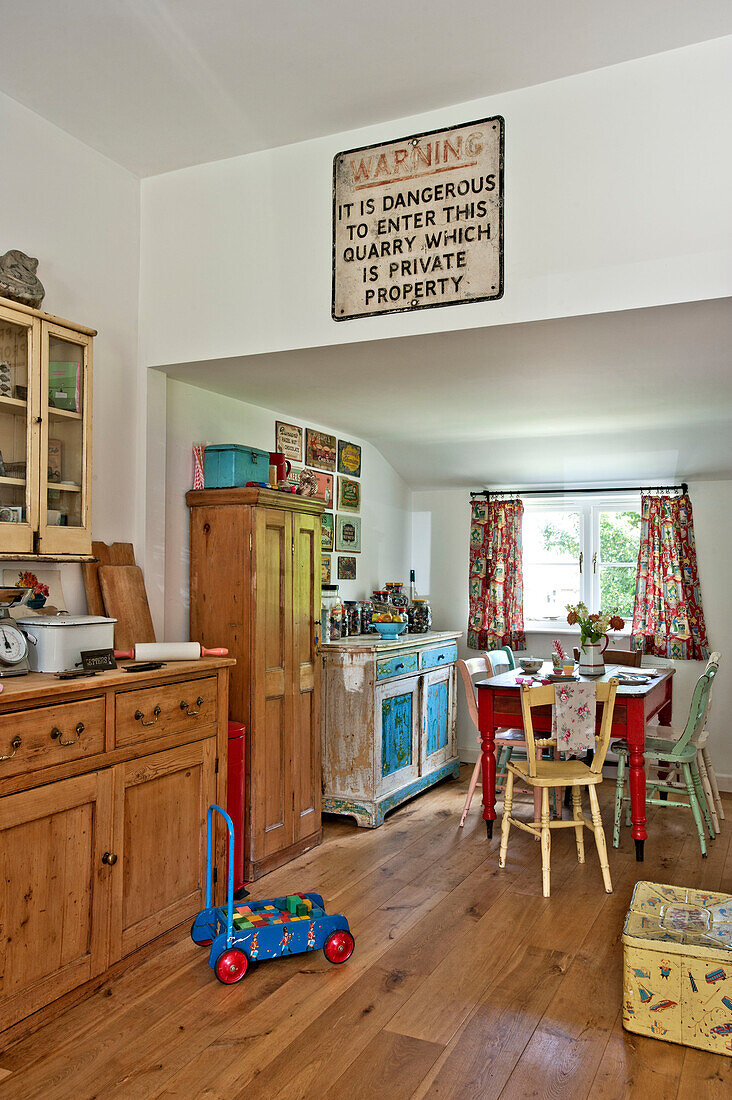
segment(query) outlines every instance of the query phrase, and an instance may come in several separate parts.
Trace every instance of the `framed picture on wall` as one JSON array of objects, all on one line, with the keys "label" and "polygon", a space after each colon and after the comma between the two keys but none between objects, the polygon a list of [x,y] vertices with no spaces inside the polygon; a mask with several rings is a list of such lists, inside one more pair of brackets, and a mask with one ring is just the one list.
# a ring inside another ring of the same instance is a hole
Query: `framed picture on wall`
[{"label": "framed picture on wall", "polygon": [[361,551],[361,521],[360,517],[338,514],[336,518],[335,548],[336,552],[357,553]]},{"label": "framed picture on wall", "polygon": [[360,477],[361,473],[361,446],[341,439],[338,439],[338,472],[356,477]]},{"label": "framed picture on wall", "polygon": [[331,556],[323,556],[321,559],[321,584],[331,584]]},{"label": "framed picture on wall", "polygon": [[325,511],[321,516],[321,550],[323,554],[332,552],[334,547],[334,514]]},{"label": "framed picture on wall", "polygon": [[336,437],[328,434],[311,429],[306,429],[305,464],[309,466],[331,471],[335,471],[336,465]]},{"label": "framed picture on wall", "polygon": [[356,556],[338,556],[337,563],[337,580],[356,580]]},{"label": "framed picture on wall", "polygon": [[303,461],[303,428],[283,422],[275,421],[275,451],[284,454],[290,461],[299,463]]},{"label": "framed picture on wall", "polygon": [[338,497],[337,506],[338,510],[356,512],[360,512],[361,492],[361,487],[360,483],[344,477],[338,477]]}]

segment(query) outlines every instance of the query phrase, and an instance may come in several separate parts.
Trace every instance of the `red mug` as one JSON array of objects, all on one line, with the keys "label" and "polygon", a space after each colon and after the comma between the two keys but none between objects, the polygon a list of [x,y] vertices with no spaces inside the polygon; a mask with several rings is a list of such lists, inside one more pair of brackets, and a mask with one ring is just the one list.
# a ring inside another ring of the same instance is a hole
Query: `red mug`
[{"label": "red mug", "polygon": [[269,465],[276,467],[276,477],[278,485],[285,481],[291,472],[291,463],[283,454],[276,452],[269,452]]}]

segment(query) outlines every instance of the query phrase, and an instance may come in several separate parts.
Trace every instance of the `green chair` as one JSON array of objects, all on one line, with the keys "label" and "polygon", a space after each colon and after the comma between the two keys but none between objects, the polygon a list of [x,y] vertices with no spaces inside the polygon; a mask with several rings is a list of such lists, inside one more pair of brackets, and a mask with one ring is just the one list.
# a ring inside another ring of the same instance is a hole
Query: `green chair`
[{"label": "green chair", "polygon": [[[646,738],[645,755],[647,764],[653,767],[657,773],[650,781],[646,799],[647,804],[670,809],[685,807],[691,809],[697,829],[702,856],[706,857],[705,825],[711,840],[715,835],[697,764],[698,737],[705,724],[711,687],[719,667],[718,662],[711,658],[704,672],[696,684],[686,725],[678,739]],[[613,846],[618,848],[623,802],[629,808],[630,800],[625,783],[628,748],[626,741],[612,743],[611,749],[618,755]],[[673,775],[679,773],[683,778],[683,783],[673,781]],[[673,801],[668,799],[669,793],[678,797]],[[685,793],[687,797],[684,801],[678,796]],[[659,793],[667,797],[656,797]]]}]

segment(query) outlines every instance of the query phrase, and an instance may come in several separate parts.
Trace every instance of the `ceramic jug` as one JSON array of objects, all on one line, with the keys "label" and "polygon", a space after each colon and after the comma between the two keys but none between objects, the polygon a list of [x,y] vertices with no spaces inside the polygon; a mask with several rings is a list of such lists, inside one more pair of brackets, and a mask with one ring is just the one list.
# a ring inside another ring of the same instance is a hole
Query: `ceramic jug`
[{"label": "ceramic jug", "polygon": [[579,673],[584,676],[597,677],[602,676],[605,671],[605,667],[603,659],[603,655],[609,640],[607,634],[602,642],[592,643],[586,643],[581,647],[580,654]]}]

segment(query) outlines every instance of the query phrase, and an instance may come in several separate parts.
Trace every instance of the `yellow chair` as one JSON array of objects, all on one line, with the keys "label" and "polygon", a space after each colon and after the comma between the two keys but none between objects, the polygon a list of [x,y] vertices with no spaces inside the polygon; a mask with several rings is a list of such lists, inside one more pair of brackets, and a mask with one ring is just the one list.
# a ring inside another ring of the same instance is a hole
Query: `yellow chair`
[{"label": "yellow chair", "polygon": [[[558,744],[554,738],[535,738],[531,714],[532,708],[554,705],[555,691],[554,685],[533,687],[522,684],[521,697],[524,730],[527,746],[527,760],[509,762],[502,823],[499,866],[505,866],[510,828],[512,824],[541,840],[543,887],[543,896],[550,897],[550,829],[575,828],[578,862],[584,863],[584,845],[583,828],[589,828],[594,835],[606,891],[611,894],[612,889],[605,838],[596,790],[596,786],[602,782],[602,769],[609,746],[613,713],[618,680],[614,679],[595,685],[597,702],[603,704],[600,734],[596,738],[595,758],[589,766],[579,760],[545,761],[536,759],[537,749]],[[512,817],[514,777],[532,787],[541,789],[541,822],[528,823]],[[573,820],[549,820],[549,788],[569,786],[572,790]],[[583,816],[580,789],[583,785],[588,787],[592,822]]]}]

